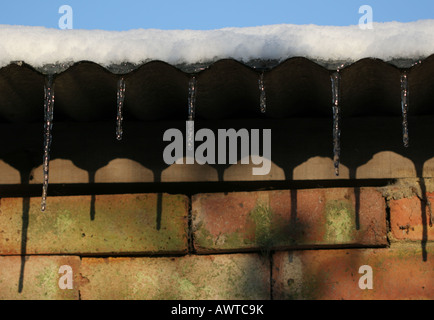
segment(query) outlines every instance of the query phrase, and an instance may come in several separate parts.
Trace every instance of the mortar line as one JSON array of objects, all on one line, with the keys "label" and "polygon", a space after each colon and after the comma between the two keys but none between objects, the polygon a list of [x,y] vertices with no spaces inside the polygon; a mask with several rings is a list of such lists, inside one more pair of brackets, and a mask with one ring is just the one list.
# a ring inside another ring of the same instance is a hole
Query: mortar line
[{"label": "mortar line", "polygon": [[[240,181],[234,182],[230,181],[220,182],[167,182],[163,183],[159,182],[147,183],[98,183],[90,184],[86,183],[68,184],[50,184],[50,197],[67,196],[111,195],[116,194],[162,193],[175,194],[183,194],[189,196],[204,193],[245,192],[284,190],[317,189],[330,188],[383,187],[395,183],[397,179],[340,179],[336,180],[293,180],[271,181]],[[0,184],[0,192],[4,198],[40,197],[40,184],[26,185],[6,185]]]},{"label": "mortar line", "polygon": [[384,197],[385,201],[386,215],[386,237],[388,244],[389,248],[391,244],[390,234],[391,232],[391,216],[390,207],[390,203],[389,199],[386,198],[388,197]]},{"label": "mortar line", "polygon": [[[88,253],[90,254],[76,253],[29,253],[23,256],[25,257],[36,256],[52,257],[65,256],[85,258],[181,258],[189,255],[200,256],[222,255],[249,254],[261,254],[264,252],[259,247],[251,250],[218,251],[198,253],[196,252],[174,253],[133,253],[129,252],[121,253]],[[311,246],[291,248],[292,247],[284,248],[277,248],[273,249],[273,252],[300,251],[330,250],[369,249],[387,249],[390,245],[369,245],[357,244],[355,245],[347,245],[335,246],[331,245]],[[21,257],[21,254],[0,254],[0,257]]]},{"label": "mortar line", "polygon": [[274,251],[270,251],[269,257],[270,261],[269,260],[270,268],[270,300],[274,300],[274,291],[273,272],[273,259]]},{"label": "mortar line", "polygon": [[192,195],[189,195],[188,198],[188,202],[187,225],[188,249],[187,247],[188,254],[195,254],[194,245],[193,229],[192,216]]}]

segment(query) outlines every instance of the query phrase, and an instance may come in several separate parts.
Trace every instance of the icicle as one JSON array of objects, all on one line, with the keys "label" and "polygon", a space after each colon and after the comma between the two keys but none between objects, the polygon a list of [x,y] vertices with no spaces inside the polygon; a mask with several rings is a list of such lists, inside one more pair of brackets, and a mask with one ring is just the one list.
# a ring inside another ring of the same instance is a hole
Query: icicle
[{"label": "icicle", "polygon": [[422,60],[419,60],[415,62],[410,66],[412,67],[416,66],[422,63]]},{"label": "icicle", "polygon": [[335,172],[336,176],[339,176],[340,151],[340,128],[339,124],[340,120],[340,106],[339,102],[340,98],[340,77],[339,70],[331,75],[332,90],[332,94],[333,124],[333,148],[334,158],[333,156]]},{"label": "icicle", "polygon": [[116,139],[118,140],[122,140],[123,128],[122,130],[123,113],[123,109],[125,94],[125,82],[124,78],[122,78],[118,81],[117,88],[117,115],[116,120],[117,124],[116,129]]},{"label": "icicle", "polygon": [[195,106],[196,98],[196,77],[194,76],[190,79],[189,84],[189,88],[188,93],[189,91],[188,104],[188,116],[187,137],[187,149],[191,152],[194,148],[194,126],[195,110],[196,104]]},{"label": "icicle", "polygon": [[264,73],[262,72],[261,74],[258,83],[259,81],[260,99],[260,111],[263,113],[267,112],[266,111],[266,97],[264,79]]},{"label": "icicle", "polygon": [[409,96],[408,76],[406,72],[405,70],[401,76],[401,101],[402,115],[402,119],[403,139],[404,147],[408,147],[409,145],[408,121]]},{"label": "icicle", "polygon": [[53,123],[54,98],[53,75],[49,75],[46,81],[44,89],[44,144],[43,167],[43,178],[44,176],[43,186],[41,206],[41,211],[45,211],[46,207],[46,202],[48,185],[49,173],[50,148],[52,140],[51,132]]}]

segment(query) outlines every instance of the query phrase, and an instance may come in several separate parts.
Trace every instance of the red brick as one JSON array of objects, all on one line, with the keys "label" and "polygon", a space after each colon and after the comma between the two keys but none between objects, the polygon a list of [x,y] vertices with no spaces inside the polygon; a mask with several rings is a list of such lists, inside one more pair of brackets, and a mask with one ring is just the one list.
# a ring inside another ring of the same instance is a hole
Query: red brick
[{"label": "red brick", "polygon": [[[91,219],[92,196],[80,196],[54,197],[48,198],[47,209],[44,213],[40,211],[40,198],[31,198],[26,206],[24,198],[0,198],[0,255],[18,255],[22,253],[22,239],[26,238],[25,254],[112,254],[143,253],[162,254],[175,253],[182,254],[187,252],[188,216],[188,197],[181,195],[173,195],[163,194],[160,199],[158,194],[126,194],[122,195],[96,195],[94,203],[95,209],[94,220]],[[23,229],[23,218],[24,214],[28,215],[28,227]],[[24,207],[29,207],[28,213],[25,213]],[[160,214],[160,224],[156,223]]]},{"label": "red brick", "polygon": [[[333,189],[316,189],[289,191],[246,192],[209,194],[200,194],[193,197],[192,202],[194,245],[198,253],[215,252],[226,252],[244,250],[300,248],[315,247],[370,246],[387,246],[386,212],[385,201],[380,193],[372,188],[360,188],[358,200],[354,188],[335,188]],[[357,228],[356,209],[358,213],[359,230]]]},{"label": "red brick", "polygon": [[[340,299],[357,300],[361,299],[384,300],[407,299],[434,299],[434,244],[430,243],[423,250],[420,244],[395,244],[392,248],[368,249],[313,250],[288,252],[278,252],[273,257],[273,299],[298,299],[319,300]],[[364,265],[369,265],[373,271],[373,290],[367,289],[363,290],[359,288],[359,279],[364,275],[359,273],[359,268]]]},{"label": "red brick", "polygon": [[[79,278],[80,262],[80,258],[76,256],[26,256],[23,261],[20,256],[0,256],[0,300],[79,300],[79,289],[80,283]],[[73,289],[60,289],[59,284],[59,279],[63,276],[59,272],[59,268],[64,265],[68,265],[72,268],[73,276]]]},{"label": "red brick", "polygon": [[86,282],[82,284],[80,291],[82,300],[108,300],[138,299],[153,300],[173,300],[238,299],[242,300],[249,299],[262,300],[270,298],[270,266],[269,259],[265,259],[257,254],[232,254],[228,255],[190,256],[166,258],[168,257],[152,258],[147,257],[139,258],[83,258],[81,272]]},{"label": "red brick", "polygon": [[[394,239],[399,240],[434,240],[434,226],[430,225],[430,210],[428,204],[420,199],[416,196],[409,198],[404,198],[396,200],[392,199],[389,201],[391,230]],[[430,203],[434,204],[434,193],[427,193],[427,197],[430,201]]]}]

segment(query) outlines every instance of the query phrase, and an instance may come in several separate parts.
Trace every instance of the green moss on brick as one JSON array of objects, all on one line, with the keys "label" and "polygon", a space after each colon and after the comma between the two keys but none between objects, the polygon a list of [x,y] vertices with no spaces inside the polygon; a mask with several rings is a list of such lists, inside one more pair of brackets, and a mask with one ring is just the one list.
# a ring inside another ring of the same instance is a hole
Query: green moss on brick
[{"label": "green moss on brick", "polygon": [[196,239],[195,243],[197,247],[204,248],[212,249],[227,250],[236,249],[242,247],[249,246],[254,242],[244,237],[244,231],[239,231],[231,233],[222,234],[216,237],[211,234],[206,228],[202,226],[201,222],[197,227],[196,235],[195,239]]},{"label": "green moss on brick", "polygon": [[213,237],[208,230],[204,227],[202,222],[201,222],[197,224],[195,234],[195,245],[200,247],[207,248],[213,248],[214,246]]},{"label": "green moss on brick", "polygon": [[273,236],[271,232],[271,227],[273,215],[272,211],[269,206],[261,202],[258,202],[253,210],[250,212],[249,217],[253,222],[255,226],[255,242],[259,247],[266,248],[272,246],[273,240]]},{"label": "green moss on brick", "polygon": [[45,297],[55,297],[58,290],[60,290],[58,286],[58,281],[59,277],[58,270],[54,264],[52,268],[45,267],[36,277],[36,286],[42,289]]},{"label": "green moss on brick", "polygon": [[266,253],[275,246],[290,245],[296,243],[289,231],[288,222],[283,220],[280,216],[275,216],[269,205],[262,202],[258,201],[253,209],[247,214],[246,221],[243,228],[239,229],[234,232],[223,232],[217,235],[211,233],[202,220],[195,225],[195,244],[196,248],[205,249],[213,249],[225,251],[233,251],[239,249],[247,249],[256,248]]},{"label": "green moss on brick", "polygon": [[250,212],[249,217],[253,222],[255,226],[255,245],[259,247],[262,250],[267,252],[274,247],[281,246],[288,246],[293,245],[297,242],[294,238],[294,233],[289,229],[288,222],[283,219],[279,216],[275,215],[269,205],[261,202],[258,202],[254,209]]},{"label": "green moss on brick", "polygon": [[324,240],[330,243],[347,243],[353,241],[353,235],[355,228],[355,214],[353,204],[349,201],[345,201],[331,200],[326,203],[325,210],[326,219],[325,228],[325,238]]},{"label": "green moss on brick", "polygon": [[[96,196],[94,220],[91,220],[91,197],[87,196],[49,198],[46,212],[40,212],[40,199],[32,198],[30,202],[29,221],[27,232],[26,254],[75,254],[110,253],[187,253],[187,243],[188,225],[187,221],[188,209],[188,197],[181,195],[174,195],[162,194],[160,199],[158,194],[146,194],[128,195],[106,195]],[[0,224],[12,220],[11,225],[21,231],[22,221],[22,208],[21,199],[7,199],[10,208],[5,215],[0,217]],[[11,233],[10,241],[0,241],[0,247],[9,253],[21,254],[21,235],[17,233]],[[160,223],[157,224],[157,215],[160,215]]]},{"label": "green moss on brick", "polygon": [[72,213],[68,210],[59,210],[56,218],[55,229],[55,234],[56,234],[60,235],[65,233],[66,232],[74,232],[76,231],[74,227],[75,222],[72,218]]}]

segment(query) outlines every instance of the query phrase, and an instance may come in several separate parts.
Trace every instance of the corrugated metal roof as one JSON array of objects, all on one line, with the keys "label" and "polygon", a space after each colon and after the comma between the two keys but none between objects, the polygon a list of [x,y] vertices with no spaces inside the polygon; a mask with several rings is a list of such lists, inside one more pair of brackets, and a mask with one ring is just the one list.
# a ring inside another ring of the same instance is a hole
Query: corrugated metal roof
[{"label": "corrugated metal roof", "polygon": [[[316,117],[332,117],[331,105],[332,95],[330,76],[335,70],[329,68],[332,64],[325,65],[300,57],[295,57],[276,65],[273,61],[257,61],[253,64],[247,65],[231,59],[221,60],[210,65],[190,66],[173,66],[160,61],[152,61],[140,66],[120,65],[107,69],[95,63],[84,61],[70,65],[50,66],[37,70],[23,62],[10,64],[0,69],[0,122],[34,122],[43,121],[44,73],[58,71],[55,75],[55,121],[96,121],[112,119],[115,115],[117,81],[123,76],[126,84],[124,119],[146,121],[187,118],[189,78],[194,74],[197,80],[196,119]],[[341,68],[341,95],[342,117],[382,115],[401,116],[400,76],[403,70],[407,70],[410,92],[410,104],[409,115],[434,114],[434,54],[424,60],[411,66],[410,61],[386,62],[376,59],[363,59]],[[261,113],[259,106],[260,92],[257,81],[263,71],[267,103],[267,113]]]}]

